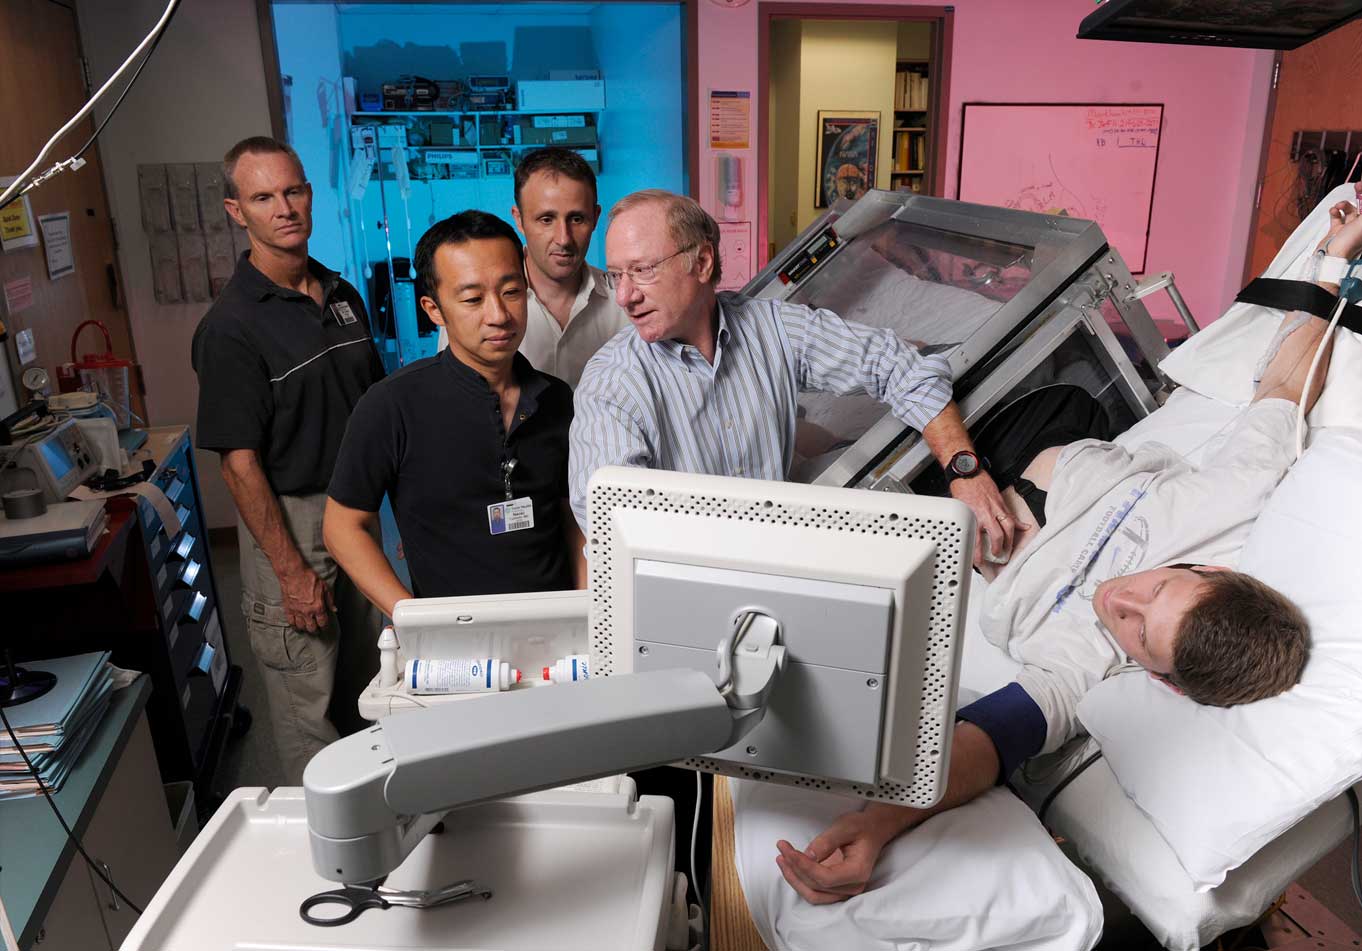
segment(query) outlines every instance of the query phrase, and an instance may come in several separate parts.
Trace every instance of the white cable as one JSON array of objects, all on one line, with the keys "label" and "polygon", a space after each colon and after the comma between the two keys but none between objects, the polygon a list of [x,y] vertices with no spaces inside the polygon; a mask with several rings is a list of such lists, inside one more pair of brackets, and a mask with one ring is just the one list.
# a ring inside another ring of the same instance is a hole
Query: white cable
[{"label": "white cable", "polygon": [[[169,0],[164,12],[153,28],[122,64],[76,114],[51,137],[33,161],[0,196],[0,207],[27,185],[30,177],[62,138],[80,121],[90,113],[95,105],[108,90],[155,39],[164,28],[181,0]],[[67,160],[54,167],[53,171],[60,170],[74,160]]]},{"label": "white cable", "polygon": [[703,897],[698,879],[696,875],[696,847],[702,802],[703,787],[701,771],[696,770],[696,798],[690,847],[690,869],[692,882],[697,898],[697,906],[701,908],[701,913],[703,921]]},{"label": "white cable", "polygon": [[1296,430],[1296,460],[1303,454],[1306,409],[1306,405],[1314,378],[1324,350],[1330,341],[1348,301],[1341,295],[1323,336],[1314,354],[1297,407]]}]

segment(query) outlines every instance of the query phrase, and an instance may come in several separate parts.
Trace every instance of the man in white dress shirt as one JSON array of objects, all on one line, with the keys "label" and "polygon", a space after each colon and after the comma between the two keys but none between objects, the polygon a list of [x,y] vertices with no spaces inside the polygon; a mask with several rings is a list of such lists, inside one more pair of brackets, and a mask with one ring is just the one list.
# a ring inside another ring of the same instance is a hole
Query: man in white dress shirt
[{"label": "man in white dress shirt", "polygon": [[[511,211],[514,223],[525,239],[525,264],[529,287],[527,328],[519,350],[537,370],[562,379],[575,389],[586,363],[605,342],[631,322],[605,284],[602,273],[584,260],[600,213],[594,172],[578,152],[567,148],[549,147],[527,153],[515,173],[515,204]],[[441,351],[448,345],[442,328],[438,344]]]}]

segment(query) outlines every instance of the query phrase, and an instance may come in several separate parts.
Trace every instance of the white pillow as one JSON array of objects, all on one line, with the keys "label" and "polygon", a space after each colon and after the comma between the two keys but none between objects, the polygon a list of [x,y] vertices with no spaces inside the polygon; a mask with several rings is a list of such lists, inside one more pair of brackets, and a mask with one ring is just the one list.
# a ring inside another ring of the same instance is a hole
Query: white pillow
[{"label": "white pillow", "polygon": [[1323,432],[1274,493],[1254,527],[1238,567],[1285,593],[1303,610],[1311,625],[1312,651],[1300,685],[1280,697],[1229,709],[1198,706],[1138,671],[1111,678],[1088,692],[1078,707],[1078,717],[1097,742],[1126,794],[1150,817],[1200,891],[1207,890],[1285,830],[1362,777],[1362,589],[1354,555],[1362,532],[1362,507],[1356,503],[1357,472],[1362,471],[1362,436],[1342,430]]},{"label": "white pillow", "polygon": [[[1233,405],[1245,404],[1253,397],[1253,372],[1283,319],[1283,312],[1258,305],[1235,303],[1222,316],[1186,341],[1160,363],[1161,371],[1176,382],[1203,395]],[[1339,331],[1323,395],[1307,418],[1312,427],[1341,426],[1362,427],[1362,341],[1350,331]],[[1328,229],[1328,211],[1336,202],[1355,199],[1354,186],[1346,183],[1333,190],[1294,231],[1262,276],[1270,278],[1305,279],[1311,255]]]}]

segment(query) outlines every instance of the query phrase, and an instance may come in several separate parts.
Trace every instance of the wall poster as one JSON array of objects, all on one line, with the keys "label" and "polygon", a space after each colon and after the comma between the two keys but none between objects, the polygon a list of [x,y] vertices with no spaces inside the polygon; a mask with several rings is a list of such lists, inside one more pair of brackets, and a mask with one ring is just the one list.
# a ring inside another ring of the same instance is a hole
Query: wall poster
[{"label": "wall poster", "polygon": [[842,197],[854,201],[875,186],[878,149],[878,130],[881,114],[877,111],[820,111],[818,115],[815,194],[815,208],[829,207]]}]

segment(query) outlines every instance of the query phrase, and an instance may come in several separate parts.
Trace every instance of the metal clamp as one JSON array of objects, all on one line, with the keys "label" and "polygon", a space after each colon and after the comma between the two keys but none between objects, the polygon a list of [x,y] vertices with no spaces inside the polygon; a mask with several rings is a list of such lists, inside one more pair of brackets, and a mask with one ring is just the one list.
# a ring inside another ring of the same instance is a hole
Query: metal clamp
[{"label": "metal clamp", "polygon": [[749,710],[763,707],[786,664],[786,649],[781,643],[781,626],[775,619],[757,611],[747,611],[739,616],[736,631],[731,638],[724,638],[716,649],[720,671],[720,690],[731,708]]},{"label": "metal clamp", "polygon": [[1168,294],[1190,334],[1196,334],[1200,329],[1175,283],[1173,272],[1164,272],[1139,282],[1133,291],[1125,297],[1125,303],[1132,303],[1160,290],[1165,290]]}]

